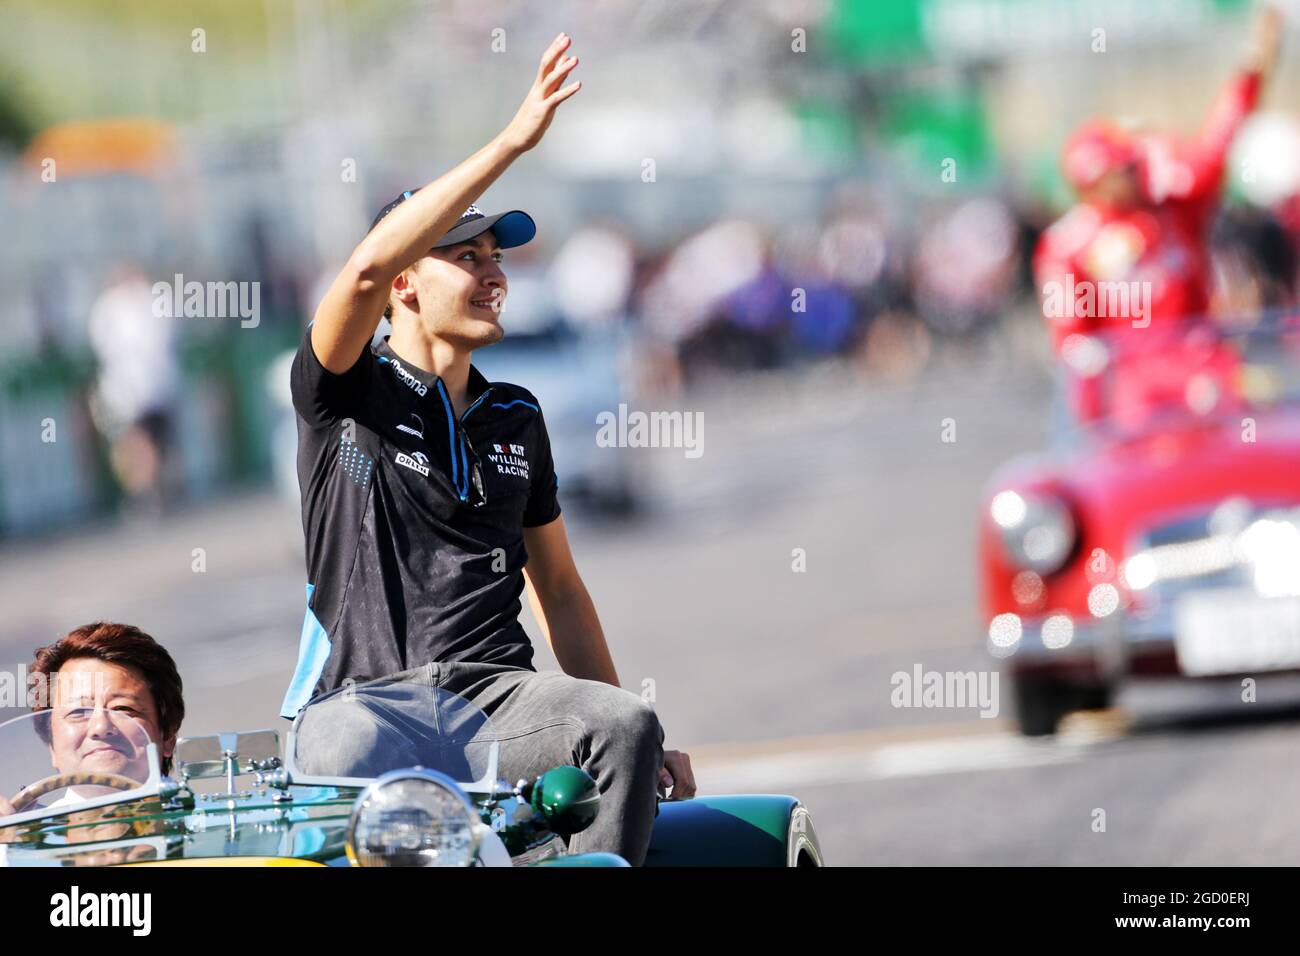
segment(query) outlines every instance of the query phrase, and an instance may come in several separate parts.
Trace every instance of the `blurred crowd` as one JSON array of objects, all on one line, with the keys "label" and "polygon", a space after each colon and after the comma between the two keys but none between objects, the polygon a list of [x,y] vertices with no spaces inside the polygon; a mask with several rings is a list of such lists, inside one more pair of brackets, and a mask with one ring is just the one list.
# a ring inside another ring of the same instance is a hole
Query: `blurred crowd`
[{"label": "blurred crowd", "polygon": [[[779,232],[742,217],[718,221],[662,247],[647,246],[613,222],[593,222],[576,230],[545,255],[529,249],[512,250],[506,267],[511,289],[503,320],[512,336],[573,336],[579,343],[616,337],[624,342],[626,392],[642,401],[667,401],[750,372],[796,369],[827,361],[843,362],[865,381],[906,381],[923,374],[936,349],[998,349],[1011,323],[1042,321],[1032,267],[1034,251],[1051,216],[1047,209],[989,194],[910,208],[908,217],[865,192],[843,191],[820,221],[795,223]],[[146,267],[121,265],[111,275],[91,311],[89,330],[97,370],[88,403],[118,483],[129,499],[153,509],[175,493],[175,470],[166,468],[178,408],[178,323],[154,315]],[[1209,243],[1214,276],[1214,311],[1237,316],[1273,306],[1295,304],[1300,256],[1300,194],[1269,208],[1236,203],[1216,217]],[[285,304],[266,320],[302,328],[332,269],[313,277],[265,258],[257,278]]]},{"label": "blurred crowd", "polygon": [[[625,320],[638,332],[647,355],[659,356],[660,387],[679,389],[749,371],[793,367],[824,360],[847,360],[867,378],[898,380],[921,375],[934,348],[997,344],[1009,322],[1042,320],[1032,270],[1033,253],[1052,214],[1042,207],[1018,205],[995,194],[934,205],[904,222],[878,203],[845,198],[820,222],[795,225],[778,233],[746,219],[721,220],[662,250],[641,249],[627,236],[603,225],[584,228],[561,248],[545,277],[558,318],[584,327]],[[1300,238],[1296,196],[1272,209],[1239,203],[1218,214],[1208,241],[1214,274],[1213,311],[1235,315],[1296,302]]]}]

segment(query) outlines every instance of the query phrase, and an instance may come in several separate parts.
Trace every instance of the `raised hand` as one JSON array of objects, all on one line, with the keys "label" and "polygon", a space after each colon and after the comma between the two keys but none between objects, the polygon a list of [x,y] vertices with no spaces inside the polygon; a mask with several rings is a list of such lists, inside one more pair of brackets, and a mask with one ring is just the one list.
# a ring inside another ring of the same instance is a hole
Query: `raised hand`
[{"label": "raised hand", "polygon": [[523,152],[536,146],[553,120],[556,107],[581,89],[581,82],[576,82],[562,88],[561,84],[578,63],[577,56],[565,55],[573,40],[566,34],[561,32],[542,55],[534,82],[519,109],[502,134],[503,141],[513,150]]},{"label": "raised hand", "polygon": [[1252,24],[1248,56],[1249,67],[1267,77],[1272,73],[1276,62],[1280,45],[1283,25],[1283,16],[1281,11],[1274,3],[1268,2],[1259,9]]}]

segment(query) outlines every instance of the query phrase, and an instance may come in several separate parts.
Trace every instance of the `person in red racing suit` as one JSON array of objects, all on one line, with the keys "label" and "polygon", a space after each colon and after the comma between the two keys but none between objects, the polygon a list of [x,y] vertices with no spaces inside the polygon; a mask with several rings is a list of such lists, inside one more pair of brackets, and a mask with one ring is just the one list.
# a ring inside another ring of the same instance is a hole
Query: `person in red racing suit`
[{"label": "person in red racing suit", "polygon": [[[1186,374],[1202,364],[1220,380],[1218,389],[1185,396],[1194,407],[1223,392],[1223,376],[1234,377],[1230,363],[1198,343],[1186,361],[1155,375],[1151,360],[1157,350],[1165,354],[1186,334],[1188,323],[1204,318],[1210,306],[1212,273],[1207,236],[1221,196],[1227,152],[1241,124],[1254,108],[1276,59],[1281,23],[1277,8],[1267,5],[1255,21],[1249,59],[1221,91],[1199,133],[1185,144],[1155,133],[1134,134],[1103,120],[1092,119],[1075,130],[1062,153],[1063,173],[1079,195],[1079,203],[1045,231],[1034,254],[1034,271],[1055,353],[1064,363],[1072,409],[1079,420],[1093,420],[1105,413],[1131,418],[1165,395],[1170,382],[1187,382]],[[1106,399],[1101,373],[1110,368],[1112,384],[1127,380]],[[1152,389],[1144,389],[1134,376],[1149,379]]]}]

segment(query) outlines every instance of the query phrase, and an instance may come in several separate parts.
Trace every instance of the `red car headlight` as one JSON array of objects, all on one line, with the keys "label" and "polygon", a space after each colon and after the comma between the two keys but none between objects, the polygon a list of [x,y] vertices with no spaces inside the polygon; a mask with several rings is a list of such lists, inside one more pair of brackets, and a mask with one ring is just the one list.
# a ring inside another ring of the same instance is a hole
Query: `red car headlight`
[{"label": "red car headlight", "polygon": [[989,507],[990,516],[1001,535],[1003,546],[1009,560],[1017,567],[1045,575],[1059,570],[1070,556],[1076,540],[1077,530],[1069,509],[1060,499],[1043,495],[1022,494],[1014,491],[1002,491],[993,497]]}]

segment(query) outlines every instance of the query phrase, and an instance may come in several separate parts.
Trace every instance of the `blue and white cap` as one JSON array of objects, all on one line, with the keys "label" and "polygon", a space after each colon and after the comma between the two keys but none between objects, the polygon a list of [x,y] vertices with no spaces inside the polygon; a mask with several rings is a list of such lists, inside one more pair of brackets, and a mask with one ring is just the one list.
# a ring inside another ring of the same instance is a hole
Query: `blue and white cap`
[{"label": "blue and white cap", "polygon": [[[512,210],[487,216],[476,204],[471,204],[461,216],[455,225],[434,244],[435,249],[467,241],[490,229],[493,231],[499,245],[503,249],[522,245],[533,239],[536,233],[536,226],[531,216],[522,210]],[[387,204],[372,221],[370,231],[391,211],[415,193],[419,189],[404,191],[401,195]]]}]

